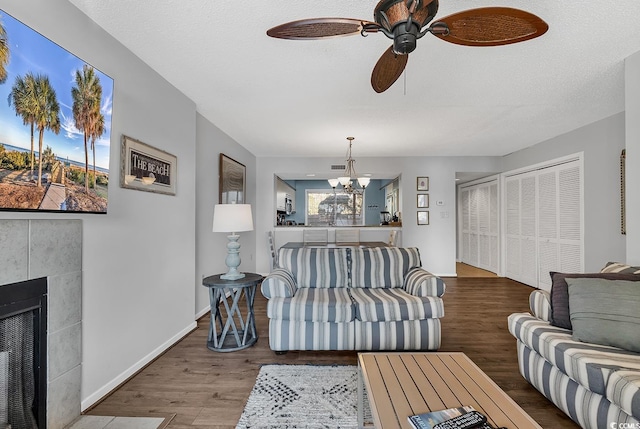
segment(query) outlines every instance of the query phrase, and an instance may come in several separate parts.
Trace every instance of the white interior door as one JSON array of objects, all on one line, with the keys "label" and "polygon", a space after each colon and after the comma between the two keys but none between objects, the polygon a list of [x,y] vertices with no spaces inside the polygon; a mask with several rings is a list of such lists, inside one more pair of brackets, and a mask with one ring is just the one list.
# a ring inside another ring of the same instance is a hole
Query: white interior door
[{"label": "white interior door", "polygon": [[498,272],[499,264],[499,217],[498,178],[492,178],[484,182],[461,185],[459,189],[459,208],[460,218],[459,223],[460,227],[459,242],[461,247],[460,258],[464,263],[493,272]]}]

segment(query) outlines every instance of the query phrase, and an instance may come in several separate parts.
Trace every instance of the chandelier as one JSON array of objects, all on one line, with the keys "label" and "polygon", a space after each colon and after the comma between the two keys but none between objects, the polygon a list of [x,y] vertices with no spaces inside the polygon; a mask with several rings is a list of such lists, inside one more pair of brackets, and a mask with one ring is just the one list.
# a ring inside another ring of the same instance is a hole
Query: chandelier
[{"label": "chandelier", "polygon": [[[349,142],[349,146],[347,154],[346,167],[344,176],[338,177],[339,178],[328,179],[329,184],[334,190],[340,183],[344,189],[344,192],[350,194],[362,194],[370,182],[370,177],[358,177],[355,168],[355,161],[352,157],[352,144],[355,137],[346,137]],[[358,184],[360,188],[357,187]]]}]

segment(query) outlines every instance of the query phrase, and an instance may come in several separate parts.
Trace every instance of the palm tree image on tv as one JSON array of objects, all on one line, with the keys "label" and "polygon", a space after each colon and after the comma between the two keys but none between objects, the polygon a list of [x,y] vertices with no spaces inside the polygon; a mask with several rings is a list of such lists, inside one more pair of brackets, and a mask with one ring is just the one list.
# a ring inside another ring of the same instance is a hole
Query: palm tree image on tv
[{"label": "palm tree image on tv", "polygon": [[[72,88],[73,106],[73,115],[76,127],[83,132],[85,157],[85,189],[87,193],[89,192],[88,151],[88,140],[91,139],[91,145],[93,151],[95,139],[103,134],[104,130],[104,118],[100,111],[100,103],[102,96],[102,90],[99,79],[95,74],[93,68],[85,65],[82,72],[76,71],[75,81],[77,85]],[[95,176],[95,150],[94,152],[94,178]]]},{"label": "palm tree image on tv", "polygon": [[0,103],[0,210],[80,211],[106,214],[108,197],[110,139],[113,80],[109,77],[27,26],[0,10],[0,100],[4,97],[8,103]]},{"label": "palm tree image on tv", "polygon": [[7,74],[6,67],[9,61],[9,49],[7,43],[6,31],[1,21],[0,22],[0,84],[4,84],[7,78]]},{"label": "palm tree image on tv", "polygon": [[[59,106],[55,92],[46,76],[35,76],[28,74],[25,79],[19,76],[16,77],[16,82],[13,87],[8,101],[15,106],[16,115],[21,116],[25,124],[29,124],[31,132],[31,142],[30,163],[31,171],[33,174],[34,164],[34,150],[33,146],[34,126],[38,132],[39,153],[43,154],[43,142],[45,130],[50,130],[56,134],[60,132]],[[43,157],[39,155],[38,164],[38,174],[36,183],[36,187],[42,187],[42,165]]]},{"label": "palm tree image on tv", "polygon": [[34,107],[28,104],[34,100],[33,94],[35,94],[35,78],[30,72],[24,77],[17,76],[8,100],[10,106],[12,103],[17,114],[22,117],[23,123],[30,127],[30,154],[29,158],[31,174],[33,174],[34,166],[34,136],[35,122]]}]

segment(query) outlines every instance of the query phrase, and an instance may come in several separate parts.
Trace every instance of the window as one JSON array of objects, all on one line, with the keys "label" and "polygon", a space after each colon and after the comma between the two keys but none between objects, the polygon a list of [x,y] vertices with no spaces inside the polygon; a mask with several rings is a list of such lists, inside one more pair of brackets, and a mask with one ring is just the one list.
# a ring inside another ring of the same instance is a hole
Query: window
[{"label": "window", "polygon": [[306,211],[306,225],[313,226],[359,226],[364,225],[364,215],[363,211],[364,203],[363,195],[349,194],[342,192],[334,192],[333,190],[309,189],[306,193],[305,207]]}]

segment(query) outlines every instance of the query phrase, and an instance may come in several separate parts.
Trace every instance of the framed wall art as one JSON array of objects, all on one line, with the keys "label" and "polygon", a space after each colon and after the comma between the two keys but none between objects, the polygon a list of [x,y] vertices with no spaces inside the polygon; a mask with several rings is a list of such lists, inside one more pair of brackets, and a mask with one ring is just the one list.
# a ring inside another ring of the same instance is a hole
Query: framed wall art
[{"label": "framed wall art", "polygon": [[[52,212],[78,212],[103,214],[107,212],[114,80],[28,26],[0,10],[0,100],[0,210]],[[74,116],[74,111],[83,113]]]},{"label": "framed wall art", "polygon": [[429,189],[429,177],[417,177],[417,191],[428,191]]},{"label": "framed wall art", "polygon": [[122,137],[121,156],[121,187],[125,188],[171,195],[176,195],[177,162],[177,158],[173,155],[164,151],[151,146],[133,138],[123,135]]},{"label": "framed wall art", "polygon": [[417,208],[428,208],[429,206],[429,194],[417,194]]},{"label": "framed wall art", "polygon": [[417,224],[420,225],[429,225],[429,211],[418,211],[417,214]]},{"label": "framed wall art", "polygon": [[246,169],[245,165],[221,153],[219,163],[219,204],[245,204],[246,186]]}]

